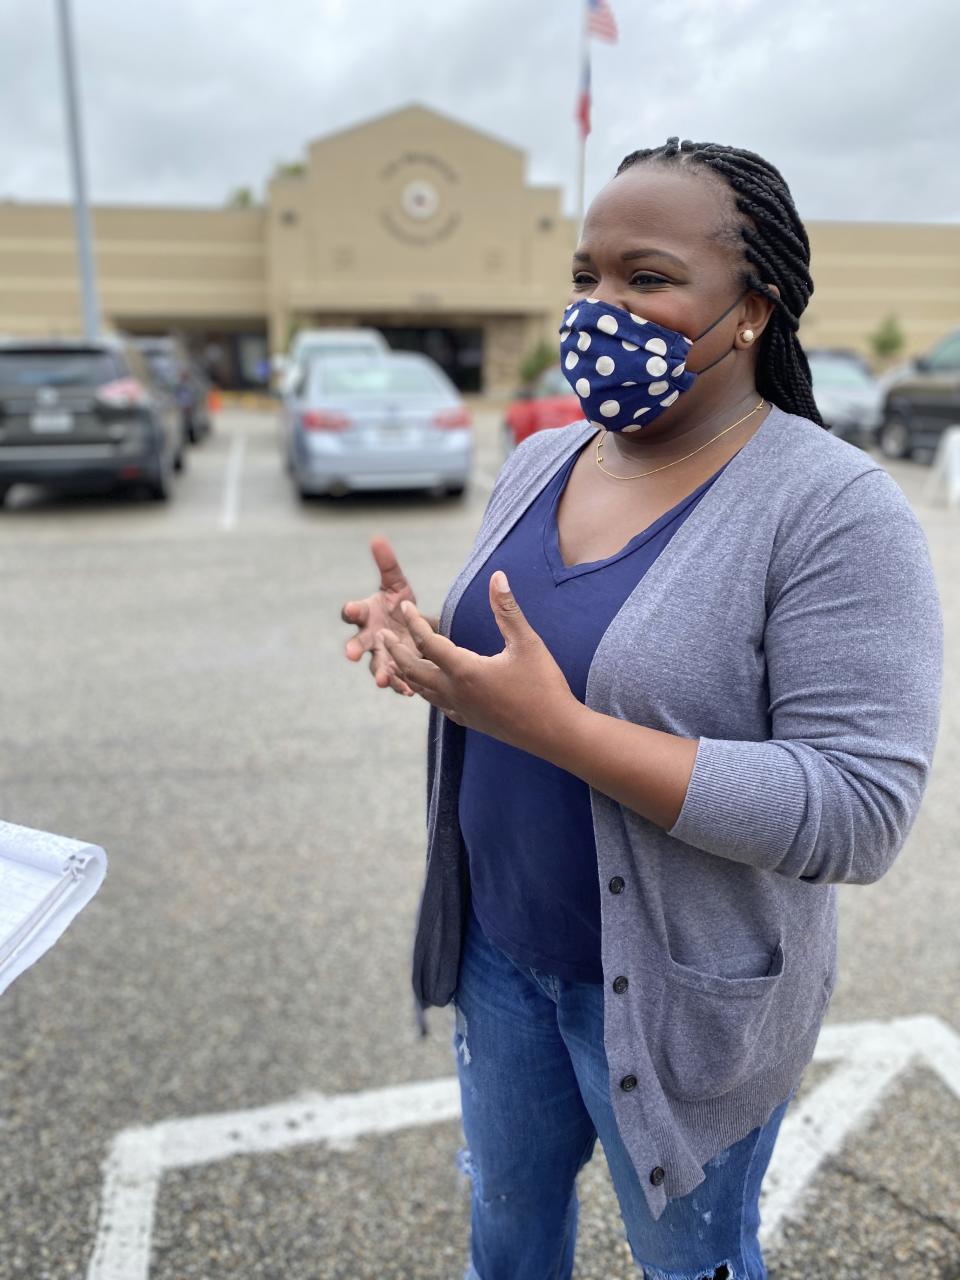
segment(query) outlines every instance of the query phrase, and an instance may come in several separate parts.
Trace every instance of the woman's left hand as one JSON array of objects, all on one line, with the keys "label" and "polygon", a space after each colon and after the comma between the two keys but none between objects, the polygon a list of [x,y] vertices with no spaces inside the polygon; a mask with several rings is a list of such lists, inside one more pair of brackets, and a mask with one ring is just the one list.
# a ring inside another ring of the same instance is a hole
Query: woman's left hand
[{"label": "woman's left hand", "polygon": [[544,755],[582,707],[543,641],[528,623],[512,595],[505,573],[497,570],[490,579],[490,607],[506,644],[502,652],[488,658],[457,646],[449,639],[434,632],[428,621],[407,601],[401,607],[416,647],[416,652],[389,632],[382,632],[383,642],[407,685],[455,722],[537,755]]}]

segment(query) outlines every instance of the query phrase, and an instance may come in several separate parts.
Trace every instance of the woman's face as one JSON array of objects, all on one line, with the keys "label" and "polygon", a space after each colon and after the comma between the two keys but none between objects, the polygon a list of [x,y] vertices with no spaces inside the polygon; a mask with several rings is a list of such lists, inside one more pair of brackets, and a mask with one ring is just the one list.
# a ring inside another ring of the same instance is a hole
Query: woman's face
[{"label": "woman's face", "polygon": [[[590,205],[573,263],[571,302],[594,297],[632,312],[693,339],[714,323],[741,294],[742,255],[738,242],[738,217],[731,189],[710,174],[651,163],[637,165],[611,181]],[[690,350],[686,366],[695,372],[728,353],[745,316],[763,299],[750,295]],[[699,381],[680,401],[692,406],[702,388]]]}]

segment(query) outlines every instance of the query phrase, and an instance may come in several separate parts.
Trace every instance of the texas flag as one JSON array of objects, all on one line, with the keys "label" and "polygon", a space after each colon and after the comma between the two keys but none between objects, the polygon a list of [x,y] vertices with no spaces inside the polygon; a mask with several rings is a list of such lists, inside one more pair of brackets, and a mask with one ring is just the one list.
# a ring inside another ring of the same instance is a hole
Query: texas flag
[{"label": "texas flag", "polygon": [[584,42],[584,50],[581,85],[576,114],[582,140],[587,137],[591,129],[591,74],[588,38],[593,36],[613,43],[617,43],[618,33],[616,21],[608,0],[586,0],[585,30],[587,38]]}]

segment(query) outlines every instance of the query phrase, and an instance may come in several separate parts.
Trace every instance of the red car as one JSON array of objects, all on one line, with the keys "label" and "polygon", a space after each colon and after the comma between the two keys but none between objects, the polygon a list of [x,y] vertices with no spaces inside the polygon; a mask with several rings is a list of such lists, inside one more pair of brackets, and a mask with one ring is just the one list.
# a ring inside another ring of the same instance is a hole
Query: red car
[{"label": "red car", "polygon": [[509,454],[519,443],[538,430],[563,427],[584,417],[580,403],[566,379],[559,364],[543,372],[530,391],[517,398],[508,406],[503,427],[504,455]]}]

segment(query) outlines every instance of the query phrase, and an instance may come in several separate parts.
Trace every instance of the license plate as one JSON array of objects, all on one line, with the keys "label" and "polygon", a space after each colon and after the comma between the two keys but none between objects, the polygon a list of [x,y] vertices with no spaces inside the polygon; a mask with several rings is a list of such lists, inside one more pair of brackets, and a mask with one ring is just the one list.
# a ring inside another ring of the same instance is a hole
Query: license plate
[{"label": "license plate", "polygon": [[418,437],[417,430],[400,423],[384,423],[372,429],[368,435],[369,443],[374,446],[397,447],[403,447],[414,443]]},{"label": "license plate", "polygon": [[31,427],[34,432],[60,433],[70,431],[73,426],[73,413],[62,411],[36,411],[31,416]]}]

